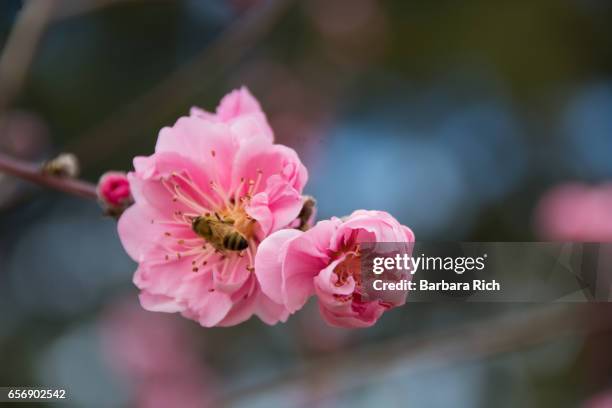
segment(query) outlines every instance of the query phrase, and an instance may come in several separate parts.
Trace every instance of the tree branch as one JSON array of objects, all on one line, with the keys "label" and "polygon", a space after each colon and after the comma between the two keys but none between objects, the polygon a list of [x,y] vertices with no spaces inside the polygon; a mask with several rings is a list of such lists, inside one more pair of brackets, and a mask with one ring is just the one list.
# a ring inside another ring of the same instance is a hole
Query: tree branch
[{"label": "tree branch", "polygon": [[42,172],[39,165],[13,158],[3,153],[0,153],[0,171],[41,186],[53,189],[84,198],[97,200],[96,186],[92,183],[79,180],[49,175]]},{"label": "tree branch", "polygon": [[38,45],[53,12],[58,0],[28,0],[19,14],[0,57],[0,112],[4,112],[8,107],[21,88]]},{"label": "tree branch", "polygon": [[187,103],[202,88],[204,83],[213,81],[229,66],[233,65],[270,30],[294,0],[271,0],[260,6],[256,6],[228,28],[196,57],[172,73],[153,88],[122,107],[76,140],[76,142],[67,148],[74,153],[90,166],[98,163],[133,140],[134,135],[139,135],[151,125],[151,120],[161,120],[173,112],[178,104]]},{"label": "tree branch", "polygon": [[587,308],[580,308],[576,305],[557,304],[539,307],[502,317],[496,317],[443,330],[422,336],[406,336],[372,345],[359,351],[350,350],[313,360],[301,366],[281,372],[271,380],[266,380],[240,388],[226,390],[220,403],[229,406],[239,405],[260,394],[279,392],[292,389],[311,389],[313,393],[303,406],[317,405],[326,398],[366,385],[374,378],[383,378],[391,366],[417,366],[421,369],[432,369],[441,368],[457,363],[473,361],[543,343],[561,337],[608,330],[612,325],[609,318],[598,318],[590,322],[585,317],[593,305],[581,305]]}]

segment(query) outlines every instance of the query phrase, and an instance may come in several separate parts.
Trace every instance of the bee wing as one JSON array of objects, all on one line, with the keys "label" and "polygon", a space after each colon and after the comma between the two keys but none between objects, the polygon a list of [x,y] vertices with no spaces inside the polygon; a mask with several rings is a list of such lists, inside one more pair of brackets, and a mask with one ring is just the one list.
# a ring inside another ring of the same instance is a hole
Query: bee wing
[{"label": "bee wing", "polygon": [[221,221],[214,219],[210,219],[209,222],[210,227],[215,237],[222,237],[229,232],[231,232],[231,227],[222,221]]}]

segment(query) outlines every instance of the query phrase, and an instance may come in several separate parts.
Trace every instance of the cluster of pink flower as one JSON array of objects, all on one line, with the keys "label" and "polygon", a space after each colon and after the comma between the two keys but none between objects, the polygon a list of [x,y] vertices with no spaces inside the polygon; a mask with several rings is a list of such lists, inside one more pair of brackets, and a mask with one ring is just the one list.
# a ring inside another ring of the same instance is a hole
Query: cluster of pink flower
[{"label": "cluster of pink flower", "polygon": [[537,233],[541,238],[552,241],[601,242],[612,242],[612,184],[605,184],[594,186],[576,182],[570,182],[556,186],[544,194],[535,210],[535,225]]},{"label": "cluster of pink flower", "polygon": [[213,373],[205,366],[199,363],[197,345],[193,343],[189,331],[176,320],[167,315],[146,313],[129,299],[121,299],[104,310],[100,322],[100,335],[102,354],[112,370],[125,380],[130,391],[130,405],[142,408],[151,408],[177,406],[184,407],[210,407],[215,406],[217,380]]},{"label": "cluster of pink flower", "polygon": [[302,308],[310,296],[317,295],[323,318],[331,325],[343,327],[367,327],[373,325],[386,309],[399,305],[377,300],[365,301],[360,295],[359,244],[363,242],[414,242],[413,232],[385,212],[358,210],[347,217],[321,221],[312,227],[313,202],[302,193],[308,177],[307,171],[294,150],[274,142],[273,133],[258,101],[243,87],[224,97],[214,114],[194,107],[189,116],[180,118],[174,126],[161,129],[153,155],[134,159],[134,171],[127,174],[128,194],[115,179],[112,187],[100,185],[101,198],[106,202],[103,191],[115,192],[110,198],[118,204],[126,201],[130,193],[134,202],[121,216],[118,226],[119,236],[127,252],[139,264],[133,281],[140,290],[140,302],[147,311],[177,312],[207,327],[236,325],[256,315],[268,325],[283,321]]}]

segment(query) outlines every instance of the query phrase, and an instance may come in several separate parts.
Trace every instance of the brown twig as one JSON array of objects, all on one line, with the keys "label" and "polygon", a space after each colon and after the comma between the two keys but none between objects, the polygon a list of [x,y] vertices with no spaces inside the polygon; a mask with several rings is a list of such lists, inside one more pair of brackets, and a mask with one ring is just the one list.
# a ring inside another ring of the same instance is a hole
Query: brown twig
[{"label": "brown twig", "polygon": [[75,179],[54,176],[43,173],[39,165],[27,162],[13,158],[3,153],[0,153],[0,172],[6,173],[39,185],[88,199],[97,199],[96,186],[91,183]]},{"label": "brown twig", "polygon": [[119,3],[127,3],[127,0],[80,0],[78,1],[73,1],[63,2],[62,5],[53,16],[54,21],[59,21],[80,16],[86,14],[91,13],[103,8],[112,6]]},{"label": "brown twig", "polygon": [[502,318],[495,318],[444,330],[420,337],[409,336],[376,344],[357,353],[353,350],[315,360],[297,368],[282,372],[274,379],[244,388],[228,390],[221,402],[227,406],[237,405],[259,394],[297,388],[307,389],[314,385],[316,390],[309,401],[304,401],[304,406],[316,405],[317,400],[348,391],[364,385],[376,378],[383,378],[390,367],[417,365],[421,369],[434,369],[465,361],[484,358],[506,352],[514,351],[564,336],[604,330],[612,327],[612,320],[601,318],[595,325],[583,318],[578,307],[574,305],[552,305],[533,309]]},{"label": "brown twig", "polygon": [[4,112],[8,107],[21,88],[38,45],[53,12],[54,8],[59,0],[28,0],[19,14],[0,57],[0,112]]},{"label": "brown twig", "polygon": [[68,149],[78,155],[87,166],[95,165],[133,139],[134,135],[142,134],[151,124],[151,119],[162,120],[174,112],[178,103],[187,103],[196,93],[201,91],[205,81],[212,81],[228,66],[234,63],[269,30],[292,2],[292,0],[272,0],[262,7],[255,6],[222,34],[198,56],[174,72],[152,89],[117,111],[93,129],[82,136]]}]

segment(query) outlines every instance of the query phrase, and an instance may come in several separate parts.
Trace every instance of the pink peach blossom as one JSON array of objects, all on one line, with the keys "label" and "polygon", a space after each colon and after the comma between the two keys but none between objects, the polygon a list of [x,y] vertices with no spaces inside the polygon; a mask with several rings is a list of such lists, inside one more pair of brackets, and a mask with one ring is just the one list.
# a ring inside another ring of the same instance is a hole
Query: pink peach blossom
[{"label": "pink peach blossom", "polygon": [[276,232],[267,238],[261,243],[255,266],[262,289],[273,301],[284,305],[291,314],[303,307],[310,296],[317,295],[320,311],[324,319],[331,325],[341,327],[368,327],[374,324],[384,311],[404,303],[405,298],[390,302],[378,300],[364,301],[358,289],[362,280],[360,269],[359,244],[366,242],[414,242],[414,235],[410,229],[402,225],[386,212],[358,210],[345,219],[334,218],[319,222],[311,229],[305,232],[288,229]]},{"label": "pink peach blossom", "polygon": [[[139,265],[133,281],[141,290],[140,299],[143,307],[151,311],[178,312],[206,327],[234,325],[246,320],[254,314],[270,325],[287,319],[288,314],[284,307],[263,293],[253,271],[254,261],[259,243],[268,235],[291,224],[300,213],[303,198],[301,194],[307,179],[307,172],[294,151],[286,146],[273,144],[269,134],[261,130],[267,123],[254,98],[244,88],[225,97],[216,114],[193,114],[179,119],[174,126],[162,129],[153,156],[134,158],[135,171],[127,174],[136,203],[124,213],[117,228],[124,248]],[[219,250],[193,231],[192,224],[195,217],[216,214],[225,219],[233,219],[234,227],[248,240],[248,248],[242,251]],[[242,126],[254,116],[257,118],[248,126]]]},{"label": "pink peach blossom", "polygon": [[147,313],[130,299],[120,299],[104,311],[100,320],[100,337],[103,354],[111,368],[131,385],[132,395],[132,405],[142,408],[150,408],[174,406],[189,407],[201,407],[214,406],[212,402],[217,396],[216,388],[217,382],[216,377],[210,369],[201,363],[196,346],[186,326],[174,316],[159,314]]},{"label": "pink peach blossom", "polygon": [[583,406],[585,408],[612,408],[612,392],[609,391],[598,394],[586,402]]},{"label": "pink peach blossom", "polygon": [[612,242],[612,184],[606,184],[599,186],[590,186],[579,183],[568,183],[557,186],[545,193],[538,205],[535,212],[535,224],[537,232],[543,239],[555,241],[604,242]]},{"label": "pink peach blossom", "polygon": [[128,205],[132,202],[132,200],[129,183],[126,174],[122,172],[110,171],[104,174],[100,179],[97,186],[97,190],[98,198],[106,205],[114,207],[120,207]]},{"label": "pink peach blossom", "polygon": [[99,324],[100,330],[101,346],[110,366],[116,371],[131,378],[146,378],[167,375],[176,375],[181,372],[197,370],[197,360],[194,356],[194,345],[187,329],[176,316],[148,313],[138,306],[138,302],[129,298],[119,300],[103,310]]}]

